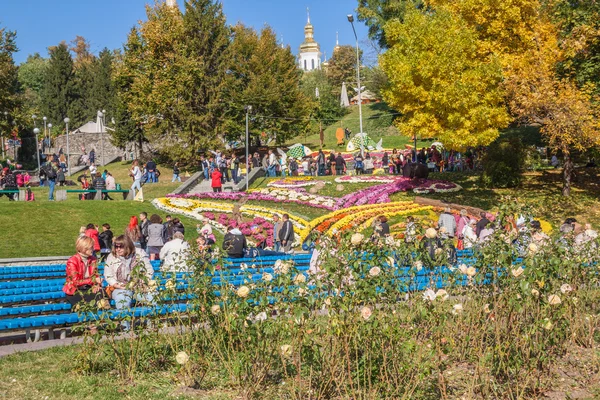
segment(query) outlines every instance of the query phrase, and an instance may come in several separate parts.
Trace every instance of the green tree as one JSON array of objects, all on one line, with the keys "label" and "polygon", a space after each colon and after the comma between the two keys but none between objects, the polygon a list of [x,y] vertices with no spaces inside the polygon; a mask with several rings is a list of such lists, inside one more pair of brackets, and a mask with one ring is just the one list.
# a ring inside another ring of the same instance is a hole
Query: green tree
[{"label": "green tree", "polygon": [[227,131],[230,137],[239,138],[244,131],[245,116],[244,105],[251,105],[253,114],[258,115],[252,121],[252,131],[254,135],[265,132],[276,139],[277,143],[282,143],[288,138],[302,132],[307,128],[309,111],[308,100],[300,88],[301,71],[297,67],[296,60],[289,47],[283,48],[278,45],[276,35],[270,27],[263,28],[259,35],[255,30],[238,24],[233,29],[233,40],[231,46],[232,59],[229,68],[228,85],[226,97],[229,106],[227,112]]},{"label": "green tree", "polygon": [[60,123],[68,114],[71,97],[71,89],[73,74],[73,61],[66,44],[62,43],[57,46],[49,49],[50,59],[44,75],[44,86],[41,92],[41,110],[44,115],[48,117],[50,121],[57,121],[54,123]]},{"label": "green tree", "polygon": [[95,120],[97,109],[94,109],[90,101],[93,88],[96,58],[90,51],[90,46],[88,40],[78,35],[71,43],[72,45],[70,49],[75,56],[73,62],[74,73],[70,85],[69,96],[69,116],[74,127],[80,126],[91,120]]},{"label": "green tree", "polygon": [[[356,70],[356,51],[355,47],[348,45],[338,47],[334,52],[333,55],[328,61],[329,64],[326,69],[327,77],[335,95],[340,96],[342,84],[344,81],[349,91],[357,87]],[[362,65],[362,50],[359,53],[359,59]]]},{"label": "green tree", "polygon": [[388,48],[388,43],[383,29],[386,23],[391,20],[395,20],[402,22],[405,14],[409,11],[423,6],[423,1],[417,0],[358,0],[358,20],[363,22],[369,27],[369,37],[377,42],[381,48]]},{"label": "green tree", "polygon": [[114,69],[112,77],[112,81],[115,92],[115,99],[114,108],[115,122],[114,131],[111,132],[112,142],[115,146],[125,148],[128,143],[134,143],[137,149],[136,153],[136,157],[140,157],[140,153],[143,144],[147,139],[141,126],[141,121],[135,120],[129,110],[128,103],[132,99],[131,94],[131,88],[134,81],[136,70],[141,63],[140,60],[142,49],[142,44],[140,34],[136,28],[132,28],[128,36],[127,43],[124,45],[123,54],[117,53],[114,62]]},{"label": "green tree", "polygon": [[500,129],[508,125],[509,117],[504,104],[503,92],[498,88],[502,78],[502,70],[499,62],[492,56],[480,54],[477,34],[463,19],[444,10],[429,13],[413,10],[404,15],[404,22],[392,21],[385,26],[386,40],[391,47],[380,59],[380,64],[390,81],[389,88],[383,91],[387,103],[404,115],[396,123],[402,134],[409,136],[436,137],[449,148],[460,149],[468,146],[487,145],[498,137]]},{"label": "green tree", "polygon": [[92,110],[106,110],[108,115],[114,116],[115,108],[115,90],[113,82],[113,69],[114,57],[112,52],[105,47],[100,53],[98,57],[95,61],[92,67],[92,82],[88,102]]},{"label": "green tree", "polygon": [[205,149],[218,146],[219,136],[223,134],[223,118],[225,106],[222,95],[227,73],[229,37],[230,31],[227,27],[221,4],[210,0],[191,0],[186,2],[184,15],[176,8],[163,4],[147,8],[148,21],[141,24],[139,28],[130,34],[123,60],[117,72],[117,87],[120,99],[127,107],[133,122],[142,126],[146,138],[168,157],[184,160],[191,160],[199,149]]},{"label": "green tree", "polygon": [[[339,119],[343,116],[348,113],[348,110],[340,105],[340,96],[333,93],[333,88],[327,78],[325,71],[321,69],[302,74],[301,87],[310,109],[311,122],[308,129],[312,132],[318,131],[321,125],[326,126]],[[319,97],[316,97],[316,91],[318,87]]]},{"label": "green tree", "polygon": [[18,78],[24,101],[24,106],[29,109],[38,113],[40,113],[41,103],[41,93],[44,86],[44,81],[47,65],[48,67],[48,59],[43,58],[38,52],[32,55],[29,55],[25,63],[21,64],[18,69]]},{"label": "green tree", "polygon": [[5,28],[0,28],[0,110],[10,111],[15,109],[17,104],[18,78],[18,69],[15,65],[13,55],[18,50],[16,44],[16,33]]}]

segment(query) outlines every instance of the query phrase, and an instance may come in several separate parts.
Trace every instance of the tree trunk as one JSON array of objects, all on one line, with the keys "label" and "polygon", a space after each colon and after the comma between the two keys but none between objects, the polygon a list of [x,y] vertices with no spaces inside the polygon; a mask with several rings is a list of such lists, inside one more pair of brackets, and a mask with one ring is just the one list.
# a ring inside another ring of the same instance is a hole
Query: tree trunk
[{"label": "tree trunk", "polygon": [[564,160],[563,175],[563,183],[562,196],[570,196],[571,182],[573,171],[573,163],[569,153],[568,149],[563,149]]}]

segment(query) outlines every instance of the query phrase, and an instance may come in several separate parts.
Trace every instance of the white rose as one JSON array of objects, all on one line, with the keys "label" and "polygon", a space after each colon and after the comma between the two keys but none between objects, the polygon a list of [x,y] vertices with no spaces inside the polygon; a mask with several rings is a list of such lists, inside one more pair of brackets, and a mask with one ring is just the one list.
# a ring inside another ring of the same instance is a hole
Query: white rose
[{"label": "white rose", "polygon": [[359,245],[364,239],[364,235],[360,233],[356,233],[351,236],[351,244],[357,246],[355,245]]},{"label": "white rose", "polygon": [[241,286],[237,291],[237,295],[242,298],[246,298],[249,294],[250,293],[250,289],[246,286]]},{"label": "white rose", "polygon": [[328,296],[324,301],[325,305],[330,306],[331,304],[331,300]]},{"label": "white rose", "polygon": [[436,298],[436,294],[432,289],[428,289],[424,291],[423,296],[424,300],[429,301],[434,301]]},{"label": "white rose", "polygon": [[149,288],[154,289],[156,289],[158,285],[156,280],[155,280],[152,279],[148,281],[148,284]]},{"label": "white rose", "polygon": [[428,228],[425,233],[426,237],[432,239],[437,237],[437,232],[435,228]]},{"label": "white rose", "polygon": [[531,293],[534,297],[538,297],[540,293],[539,292],[537,289],[533,289],[532,288]]},{"label": "white rose", "polygon": [[568,284],[564,284],[560,287],[560,291],[564,294],[571,292],[573,290],[571,286]]},{"label": "white rose", "polygon": [[263,311],[256,315],[255,320],[258,321],[265,321],[267,319],[267,315],[266,312]]},{"label": "white rose", "polygon": [[418,271],[421,271],[423,267],[423,265],[422,261],[418,260],[413,264],[414,268]]},{"label": "white rose", "polygon": [[294,283],[296,283],[297,284],[306,282],[306,276],[304,274],[300,273],[301,274],[297,274],[294,278]]},{"label": "white rose", "polygon": [[548,297],[548,303],[552,305],[557,305],[561,303],[561,300],[559,296],[554,294],[549,296]]},{"label": "white rose", "polygon": [[440,298],[443,301],[447,300],[449,297],[449,295],[445,289],[439,289],[435,294],[436,298]]},{"label": "white rose", "polygon": [[220,305],[216,304],[212,306],[211,305],[211,310],[212,314],[216,314],[215,315],[219,313],[220,311]]},{"label": "white rose", "polygon": [[372,267],[369,271],[369,275],[372,277],[378,276],[380,274],[381,270],[379,267]]},{"label": "white rose", "polygon": [[166,282],[165,287],[166,289],[171,290],[175,289],[176,285],[176,283],[172,280],[170,280]]},{"label": "white rose", "polygon": [[455,315],[462,313],[463,309],[463,305],[460,303],[456,304],[453,307],[452,313]]},{"label": "white rose", "polygon": [[466,264],[461,264],[458,268],[458,269],[462,274],[466,274],[468,268]]},{"label": "white rose", "polygon": [[306,289],[302,288],[298,288],[298,293],[300,296],[304,296],[309,292]]},{"label": "white rose", "polygon": [[185,365],[189,360],[189,357],[187,353],[182,351],[180,352],[178,352],[175,358],[177,363],[181,365]]},{"label": "white rose", "polygon": [[472,277],[476,275],[476,268],[471,266],[467,268],[466,273],[469,277]]},{"label": "white rose", "polygon": [[533,254],[537,252],[539,248],[538,248],[537,244],[533,243],[530,243],[528,247],[530,252]]},{"label": "white rose", "polygon": [[514,277],[518,277],[523,274],[524,270],[522,267],[519,267],[511,270],[511,273]]},{"label": "white rose", "polygon": [[553,323],[548,319],[550,318],[545,318],[544,321],[543,328],[546,330],[551,330],[553,327]]},{"label": "white rose", "polygon": [[368,320],[372,314],[372,309],[370,308],[371,307],[366,306],[362,307],[360,312],[362,317],[364,320]]},{"label": "white rose", "polygon": [[438,255],[442,254],[443,250],[442,248],[436,248],[434,252],[435,256],[440,256]]},{"label": "white rose", "polygon": [[280,346],[280,349],[282,356],[287,357],[291,356],[292,354],[292,346],[287,344]]},{"label": "white rose", "polygon": [[262,276],[262,280],[265,282],[269,282],[273,280],[273,278],[272,274],[268,273],[264,273]]}]

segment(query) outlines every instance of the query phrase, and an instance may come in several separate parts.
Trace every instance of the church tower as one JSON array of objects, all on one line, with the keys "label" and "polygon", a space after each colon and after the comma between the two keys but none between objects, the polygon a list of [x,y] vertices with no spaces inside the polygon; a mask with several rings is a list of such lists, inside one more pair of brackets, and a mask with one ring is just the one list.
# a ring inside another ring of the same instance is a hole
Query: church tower
[{"label": "church tower", "polygon": [[310,16],[307,8],[307,23],[304,28],[305,36],[304,42],[300,45],[300,49],[298,57],[299,61],[299,68],[305,71],[310,71],[321,68],[321,57],[320,46],[314,39],[314,30],[312,25],[310,22]]}]

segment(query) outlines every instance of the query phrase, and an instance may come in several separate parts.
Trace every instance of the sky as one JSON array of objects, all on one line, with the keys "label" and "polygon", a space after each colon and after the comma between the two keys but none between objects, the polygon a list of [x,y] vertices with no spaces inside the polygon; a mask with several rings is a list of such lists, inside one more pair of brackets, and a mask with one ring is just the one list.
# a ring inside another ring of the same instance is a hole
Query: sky
[{"label": "sky", "polygon": [[[112,49],[121,48],[130,29],[140,21],[145,19],[145,4],[154,4],[154,0],[0,0],[0,27],[16,31],[19,51],[14,57],[17,64],[24,62],[29,54],[38,53],[47,57],[47,48],[63,41],[69,42],[78,35],[85,37],[90,42],[92,52],[97,54],[105,47]],[[358,0],[221,0],[229,24],[241,22],[258,30],[266,24],[270,24],[284,44],[290,45],[293,53],[297,54],[300,45],[304,39],[304,27],[307,21],[307,6],[309,9],[315,38],[329,59],[335,45],[337,30],[341,46],[347,44],[356,45],[351,25],[347,20],[347,14],[355,13]],[[373,52],[368,49],[367,27],[354,19],[360,46],[367,56]],[[179,6],[183,9],[184,0],[178,0]]]}]

